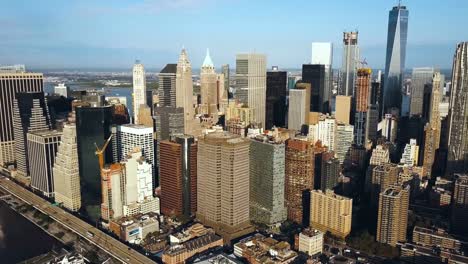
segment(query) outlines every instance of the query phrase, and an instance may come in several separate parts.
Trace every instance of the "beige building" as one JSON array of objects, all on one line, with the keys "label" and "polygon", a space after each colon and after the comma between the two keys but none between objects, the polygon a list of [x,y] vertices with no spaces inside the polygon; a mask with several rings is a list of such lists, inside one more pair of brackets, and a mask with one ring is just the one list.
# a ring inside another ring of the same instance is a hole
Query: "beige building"
[{"label": "beige building", "polygon": [[289,91],[289,100],[288,123],[288,129],[292,129],[300,131],[303,124],[307,124],[309,120],[308,116],[310,111],[310,103],[311,83],[296,83],[296,88]]},{"label": "beige building", "polygon": [[139,110],[142,105],[146,105],[146,79],[144,66],[138,61],[135,62],[133,69],[133,114],[135,118],[134,122],[135,124],[139,124],[139,116],[140,112]]},{"label": "beige building", "polygon": [[351,124],[350,123],[351,109],[351,102],[352,98],[351,96],[347,96],[337,95],[339,96],[336,96],[335,119],[336,118],[338,122],[341,122],[347,125]]},{"label": "beige building", "polygon": [[318,230],[312,229],[304,229],[298,236],[298,251],[306,253],[310,256],[315,256],[313,255],[321,254],[323,249],[324,235],[324,233]]},{"label": "beige building", "polygon": [[406,241],[407,227],[410,188],[409,185],[404,187],[395,185],[386,189],[380,193],[378,214],[377,231],[376,239],[378,242],[388,244],[392,246],[396,246],[397,242],[402,242]]},{"label": "beige building", "polygon": [[237,120],[245,126],[247,126],[254,121],[253,116],[253,109],[248,107],[248,106],[238,103],[234,102],[230,102],[226,110],[226,122],[235,119]]},{"label": "beige building", "polygon": [[251,231],[251,227],[249,219],[249,182],[250,178],[249,171],[249,155],[250,141],[231,134],[226,132],[215,132],[204,136],[204,138],[200,138],[198,143],[197,164],[197,217],[203,224],[213,227],[217,233],[221,234],[227,244],[232,239],[243,235]]},{"label": "beige building", "polygon": [[311,228],[317,229],[323,232],[329,232],[333,235],[344,239],[351,231],[352,211],[352,199],[342,196],[337,195],[331,190],[326,190],[326,192],[322,192],[321,190],[311,190],[310,222]]},{"label": "beige building", "polygon": [[80,182],[78,160],[78,156],[76,136],[76,126],[73,124],[64,124],[63,133],[57,152],[53,169],[53,178],[55,202],[60,204],[71,211],[78,211],[81,206],[81,199]]},{"label": "beige building", "polygon": [[184,124],[185,134],[192,134],[192,129],[194,129],[194,119],[195,111],[193,103],[193,89],[192,70],[191,65],[189,60],[185,49],[182,49],[177,65],[176,78],[176,107],[184,108]]},{"label": "beige building", "polygon": [[398,182],[400,168],[395,164],[390,163],[386,163],[386,164],[375,166],[372,171],[372,177],[371,182],[372,186],[371,191],[371,203],[375,205],[377,204],[379,195],[380,193]]},{"label": "beige building", "polygon": [[217,114],[218,92],[218,77],[215,71],[214,65],[211,58],[208,50],[201,69],[200,79],[201,99],[201,114]]}]

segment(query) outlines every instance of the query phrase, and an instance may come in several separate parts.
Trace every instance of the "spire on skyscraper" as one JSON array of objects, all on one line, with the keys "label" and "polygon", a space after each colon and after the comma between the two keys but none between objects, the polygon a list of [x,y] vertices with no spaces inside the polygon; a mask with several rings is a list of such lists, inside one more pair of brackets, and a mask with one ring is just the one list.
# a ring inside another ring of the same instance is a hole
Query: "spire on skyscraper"
[{"label": "spire on skyscraper", "polygon": [[206,56],[203,63],[202,67],[214,67],[214,64],[210,56],[209,49],[207,48]]}]

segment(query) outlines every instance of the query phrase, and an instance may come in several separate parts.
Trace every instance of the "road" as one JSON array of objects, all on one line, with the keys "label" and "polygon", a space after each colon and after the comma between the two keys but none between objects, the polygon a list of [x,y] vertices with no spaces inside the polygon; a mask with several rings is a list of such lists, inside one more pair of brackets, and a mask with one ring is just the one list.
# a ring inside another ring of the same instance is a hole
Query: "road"
[{"label": "road", "polygon": [[[0,188],[31,205],[57,222],[76,233],[101,249],[124,263],[154,263],[154,262],[140,253],[130,248],[126,245],[115,239],[109,236],[100,230],[87,223],[75,216],[56,206],[52,206],[51,203],[36,195],[26,189],[4,177],[0,177]],[[90,232],[94,235],[91,235],[87,232]]]}]

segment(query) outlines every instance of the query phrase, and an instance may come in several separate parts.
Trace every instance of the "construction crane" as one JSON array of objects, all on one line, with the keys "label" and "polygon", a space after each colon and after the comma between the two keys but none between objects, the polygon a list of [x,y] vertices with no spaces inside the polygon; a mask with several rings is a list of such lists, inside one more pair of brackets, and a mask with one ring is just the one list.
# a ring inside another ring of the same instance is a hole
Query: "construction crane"
[{"label": "construction crane", "polygon": [[102,148],[99,148],[97,144],[95,143],[96,150],[95,154],[98,156],[100,169],[102,172],[102,170],[104,166],[104,156],[103,154],[106,149],[112,138],[112,135],[110,135],[110,136],[107,140]]}]

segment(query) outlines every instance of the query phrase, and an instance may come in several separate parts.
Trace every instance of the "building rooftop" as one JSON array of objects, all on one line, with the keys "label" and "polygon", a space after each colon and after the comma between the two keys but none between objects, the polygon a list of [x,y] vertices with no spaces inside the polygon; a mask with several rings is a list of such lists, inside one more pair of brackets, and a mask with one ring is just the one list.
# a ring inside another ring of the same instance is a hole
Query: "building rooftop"
[{"label": "building rooftop", "polygon": [[40,131],[30,132],[27,133],[42,137],[55,137],[60,136],[64,133],[62,131],[54,130],[44,130]]},{"label": "building rooftop", "polygon": [[162,73],[171,73],[176,74],[177,68],[177,64],[166,64],[166,66],[159,72]]}]

